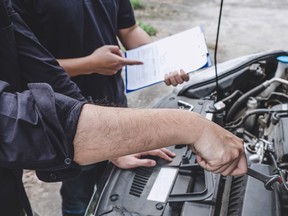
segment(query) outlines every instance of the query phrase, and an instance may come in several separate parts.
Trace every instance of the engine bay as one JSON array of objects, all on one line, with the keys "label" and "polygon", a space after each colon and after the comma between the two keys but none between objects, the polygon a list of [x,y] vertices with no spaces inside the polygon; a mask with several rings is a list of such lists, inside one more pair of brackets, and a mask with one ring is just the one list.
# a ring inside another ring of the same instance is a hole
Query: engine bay
[{"label": "engine bay", "polygon": [[263,215],[268,216],[288,216],[288,94],[288,53],[284,51],[277,51],[248,56],[219,65],[219,75],[216,81],[214,68],[206,69],[197,75],[183,87],[177,89],[165,96],[155,104],[154,108],[163,108],[182,109],[199,113],[242,139],[244,143],[248,166],[252,170],[270,178],[274,182],[263,182],[249,175],[237,176],[223,176],[205,171],[198,165],[193,152],[185,145],[176,145],[168,148],[177,155],[170,163],[157,158],[157,165],[152,168],[139,168],[128,170],[121,170],[111,165],[98,189],[94,194],[87,215],[108,216],[126,215],[131,216],[179,216],[193,215],[208,216],[236,216],[240,215],[247,216]]}]

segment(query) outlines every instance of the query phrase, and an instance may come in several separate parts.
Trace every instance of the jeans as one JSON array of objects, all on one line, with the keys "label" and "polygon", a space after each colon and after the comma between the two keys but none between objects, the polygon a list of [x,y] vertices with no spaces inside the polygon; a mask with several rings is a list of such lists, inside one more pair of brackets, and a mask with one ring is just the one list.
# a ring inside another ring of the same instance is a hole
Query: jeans
[{"label": "jeans", "polygon": [[71,180],[65,181],[63,183],[60,191],[62,198],[62,210],[63,216],[82,216],[84,215],[98,181],[101,177],[107,165],[107,161],[91,165],[83,166],[81,174],[77,177]]}]

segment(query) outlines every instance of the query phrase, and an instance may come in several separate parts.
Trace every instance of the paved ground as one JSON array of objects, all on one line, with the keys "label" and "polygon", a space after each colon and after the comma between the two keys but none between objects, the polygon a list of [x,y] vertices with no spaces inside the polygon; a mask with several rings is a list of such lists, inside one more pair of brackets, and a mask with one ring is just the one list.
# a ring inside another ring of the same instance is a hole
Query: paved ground
[{"label": "paved ground", "polygon": [[[246,0],[239,1],[235,0],[224,1],[222,22],[219,45],[218,62],[222,62],[237,57],[248,54],[271,50],[288,50],[288,25],[287,21],[288,1]],[[136,15],[137,19],[150,24],[157,28],[158,32],[155,40],[193,27],[200,24],[204,29],[208,46],[213,57],[219,9],[219,0],[150,0],[143,0],[146,10],[136,11]],[[33,172],[29,171],[24,178],[25,185],[33,207],[40,216],[60,216],[60,204],[61,200],[59,194],[60,183],[47,184],[40,181],[36,178]],[[172,90],[173,87],[167,87],[162,83],[154,86],[128,94],[128,98],[130,107],[151,107],[156,100],[167,92]]]}]

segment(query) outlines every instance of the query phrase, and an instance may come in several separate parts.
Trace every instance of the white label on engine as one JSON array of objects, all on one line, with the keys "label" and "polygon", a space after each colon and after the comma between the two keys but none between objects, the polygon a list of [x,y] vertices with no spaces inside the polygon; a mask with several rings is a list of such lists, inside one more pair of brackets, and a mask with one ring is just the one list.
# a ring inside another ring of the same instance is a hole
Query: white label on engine
[{"label": "white label on engine", "polygon": [[160,202],[165,202],[173,184],[175,178],[177,174],[177,169],[173,168],[161,168],[161,169],[156,179],[148,196],[147,200],[150,200]]},{"label": "white label on engine", "polygon": [[207,113],[206,116],[207,119],[212,121],[213,117],[213,114],[211,113]]}]

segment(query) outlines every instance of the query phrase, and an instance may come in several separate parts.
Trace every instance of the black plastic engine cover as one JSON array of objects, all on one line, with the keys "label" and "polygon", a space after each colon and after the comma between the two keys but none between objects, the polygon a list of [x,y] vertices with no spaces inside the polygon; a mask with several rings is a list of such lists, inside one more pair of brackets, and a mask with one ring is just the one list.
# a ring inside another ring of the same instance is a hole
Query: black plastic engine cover
[{"label": "black plastic engine cover", "polygon": [[[128,170],[123,170],[113,167],[108,176],[103,182],[107,182],[98,192],[95,209],[93,213],[96,216],[118,216],[122,215],[133,216],[173,216],[177,215],[182,216],[189,216],[193,211],[193,215],[198,215],[213,216],[218,215],[217,210],[216,200],[219,200],[219,188],[221,185],[222,177],[206,171],[201,168],[197,163],[195,154],[190,149],[187,145],[179,144],[168,148],[176,154],[176,156],[171,163],[157,158],[153,158],[158,161],[156,166],[152,168],[139,168]],[[160,107],[189,110],[196,112],[208,118],[212,118],[211,113],[206,113],[207,107],[213,104],[213,101],[207,100],[189,99],[185,97],[180,97],[172,94],[162,100],[155,108]]]}]

